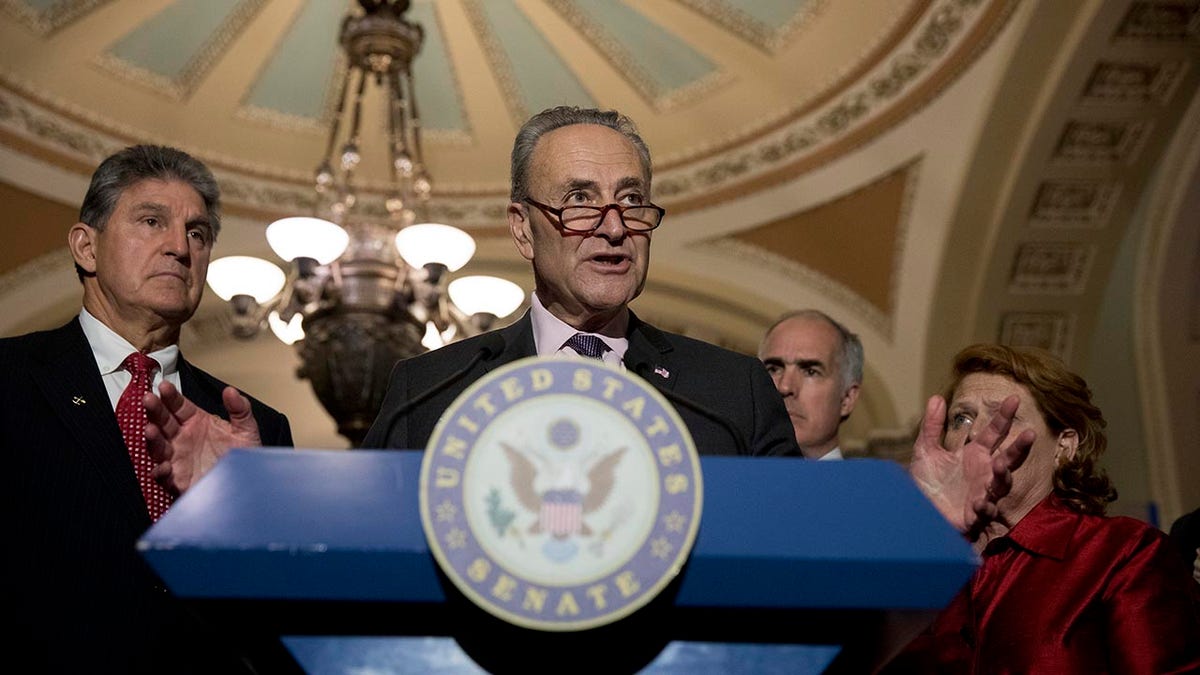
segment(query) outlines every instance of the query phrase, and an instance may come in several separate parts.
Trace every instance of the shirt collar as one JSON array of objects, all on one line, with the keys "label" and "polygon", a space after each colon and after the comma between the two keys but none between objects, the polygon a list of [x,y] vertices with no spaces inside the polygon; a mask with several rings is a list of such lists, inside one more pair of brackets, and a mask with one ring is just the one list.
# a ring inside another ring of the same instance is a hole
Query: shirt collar
[{"label": "shirt collar", "polygon": [[[126,357],[137,349],[125,339],[91,314],[85,309],[81,309],[79,317],[81,327],[91,348],[101,375],[107,375],[119,370]],[[159,362],[160,374],[164,377],[174,374],[178,368],[179,349],[177,345],[171,345],[147,355]]]},{"label": "shirt collar", "polygon": [[[540,301],[535,291],[531,293],[530,314],[534,335],[536,352],[540,357],[557,353],[568,339],[577,333],[581,332],[553,315]],[[629,322],[629,313],[626,309],[598,331],[590,334],[599,337],[620,360],[628,349],[628,340],[626,336]]]},{"label": "shirt collar", "polygon": [[1076,531],[1082,520],[1082,515],[1070,509],[1052,494],[1040,502],[1021,519],[1005,537],[1009,539],[1015,544],[1035,554],[1059,560],[1065,559],[1068,553]]}]

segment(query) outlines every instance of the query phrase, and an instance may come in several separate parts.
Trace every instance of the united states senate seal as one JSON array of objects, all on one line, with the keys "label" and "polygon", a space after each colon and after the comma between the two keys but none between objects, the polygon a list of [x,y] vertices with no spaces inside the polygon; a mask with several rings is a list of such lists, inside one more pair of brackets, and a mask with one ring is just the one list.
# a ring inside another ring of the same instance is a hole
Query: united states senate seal
[{"label": "united states senate seal", "polygon": [[698,456],[688,430],[672,406],[647,382],[595,359],[529,357],[507,365],[478,380],[449,407],[434,430],[423,458],[419,498],[422,522],[429,545],[441,569],[465,596],[488,612],[512,624],[547,631],[584,630],[616,621],[648,603],[678,574],[694,543],[702,508],[702,475]]}]

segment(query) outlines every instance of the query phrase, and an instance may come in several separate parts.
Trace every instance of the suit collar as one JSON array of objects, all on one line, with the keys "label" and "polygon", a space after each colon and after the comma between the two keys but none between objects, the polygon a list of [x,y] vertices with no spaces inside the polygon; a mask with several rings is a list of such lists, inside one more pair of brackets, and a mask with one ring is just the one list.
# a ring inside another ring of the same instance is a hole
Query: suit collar
[{"label": "suit collar", "polygon": [[201,377],[200,371],[180,355],[178,359],[178,367],[182,392],[201,409],[226,417],[221,388],[216,387],[207,379]]},{"label": "suit collar", "polygon": [[[674,348],[661,331],[642,321],[630,310],[628,336],[629,346],[624,359],[627,369],[643,371],[636,373],[662,389],[673,389],[677,378],[677,368],[672,357]],[[484,362],[485,369],[489,371],[522,358],[535,355],[536,351],[531,317],[528,310],[521,318],[498,331],[504,339],[505,347],[497,357]]]},{"label": "suit collar", "polygon": [[624,359],[626,367],[660,389],[673,389],[678,378],[678,369],[673,357],[674,348],[661,331],[642,321],[631,311],[628,337],[629,346]]},{"label": "suit collar", "polygon": [[81,452],[84,460],[92,463],[117,499],[149,524],[149,517],[110,402],[89,344],[76,318],[59,329],[47,332],[46,348],[43,353],[41,367],[35,371],[35,382]]}]

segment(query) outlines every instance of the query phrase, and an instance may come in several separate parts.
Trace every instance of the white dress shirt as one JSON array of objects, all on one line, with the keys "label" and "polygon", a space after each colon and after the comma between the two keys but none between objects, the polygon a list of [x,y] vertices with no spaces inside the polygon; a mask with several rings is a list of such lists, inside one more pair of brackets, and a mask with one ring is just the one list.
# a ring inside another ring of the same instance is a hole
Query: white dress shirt
[{"label": "white dress shirt", "polygon": [[[85,309],[81,309],[79,317],[83,332],[90,345],[112,406],[115,410],[121,395],[131,381],[133,375],[120,367],[128,355],[138,350],[126,340],[92,315]],[[147,355],[159,363],[159,369],[155,372],[152,387],[155,392],[164,378],[171,383],[182,392],[178,367],[179,349],[177,345],[172,345]]]}]

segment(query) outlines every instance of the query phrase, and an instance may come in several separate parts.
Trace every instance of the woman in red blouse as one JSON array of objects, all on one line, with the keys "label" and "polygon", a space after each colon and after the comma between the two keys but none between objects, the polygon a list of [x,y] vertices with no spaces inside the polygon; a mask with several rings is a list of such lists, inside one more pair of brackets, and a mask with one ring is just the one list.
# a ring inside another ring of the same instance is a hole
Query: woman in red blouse
[{"label": "woman in red blouse", "polygon": [[1162,532],[1134,518],[1103,516],[1107,505],[1116,498],[1116,491],[1096,462],[1106,446],[1105,422],[1084,380],[1045,351],[980,343],[965,349],[955,357],[952,383],[948,390],[944,446],[951,450],[961,448],[986,425],[1005,399],[1015,394],[1020,400],[1009,438],[1031,429],[1037,437],[1023,466],[1012,474],[1011,492],[997,502],[998,516],[987,525],[976,543],[983,563],[963,590],[926,631],[889,665],[885,672],[992,673],[1200,673],[1200,592]]}]

